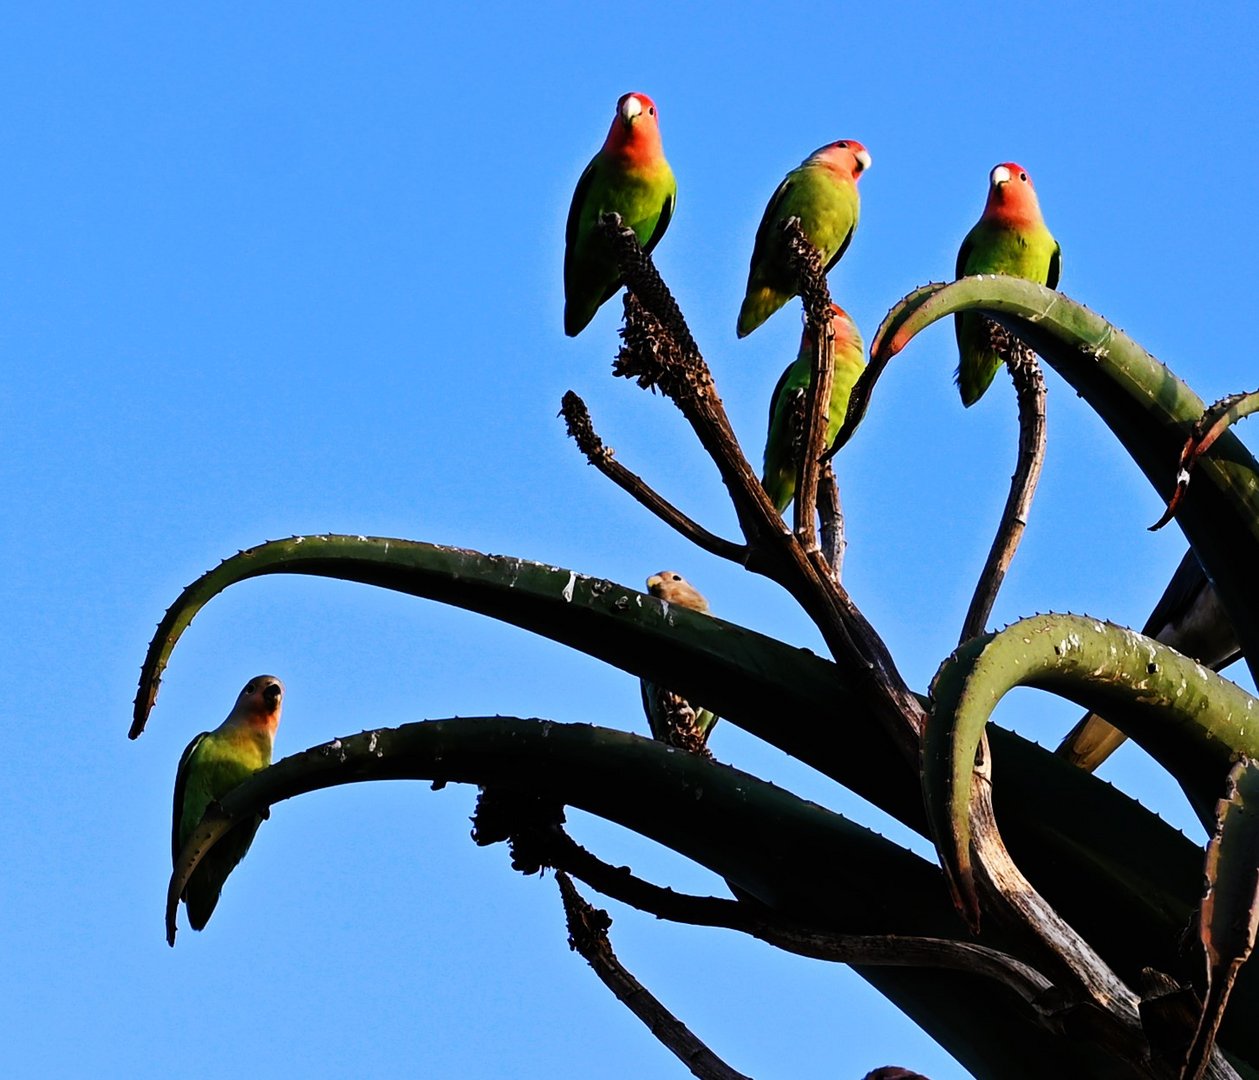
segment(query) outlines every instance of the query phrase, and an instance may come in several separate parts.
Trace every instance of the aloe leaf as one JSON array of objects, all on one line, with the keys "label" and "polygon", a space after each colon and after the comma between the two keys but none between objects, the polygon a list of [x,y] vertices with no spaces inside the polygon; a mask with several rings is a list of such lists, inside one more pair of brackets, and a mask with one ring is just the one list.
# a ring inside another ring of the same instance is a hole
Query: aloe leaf
[{"label": "aloe leaf", "polygon": [[[262,770],[222,798],[215,816],[206,818],[172,878],[169,895],[176,897],[198,854],[234,821],[298,795],[342,784],[376,780],[418,779],[511,787],[587,810],[646,835],[720,874],[780,912],[861,933],[896,933],[956,938],[963,930],[952,913],[938,868],[860,826],[748,774],[631,734],[591,726],[504,717],[481,717],[422,722],[364,732],[303,751]],[[976,1075],[1020,1076],[1046,1080],[1072,1075],[1142,1076],[1097,1046],[1055,1036],[1010,992],[994,983],[949,971],[859,965],[854,969],[899,1005]]]},{"label": "aloe leaf", "polygon": [[[901,351],[917,333],[940,318],[966,310],[982,311],[1023,340],[1068,381],[1113,430],[1165,503],[1175,489],[1178,456],[1192,427],[1204,414],[1204,402],[1168,369],[1126,335],[1078,303],[1033,282],[1007,276],[979,276],[944,285],[922,287],[899,304],[884,322],[885,331],[873,342],[871,368]],[[1224,601],[1253,675],[1259,678],[1259,465],[1230,430],[1221,434],[1198,466],[1199,481],[1193,485],[1178,513],[1178,521]]]},{"label": "aloe leaf", "polygon": [[1259,410],[1259,391],[1226,396],[1209,407],[1198,421],[1181,451],[1175,489],[1160,519],[1149,530],[1158,531],[1174,518],[1187,491],[1193,468],[1223,432],[1236,423]]},{"label": "aloe leaf", "polygon": [[[1259,702],[1225,679],[1154,640],[1127,629],[1084,616],[1042,614],[962,646],[941,668],[932,685],[934,708],[923,746],[923,783],[928,812],[945,865],[962,896],[973,896],[970,811],[974,761],[990,714],[1004,694],[1019,684],[1049,690],[1108,716],[1174,775],[1208,829],[1215,820],[1215,791],[1237,753],[1259,752]],[[1001,777],[994,774],[994,789],[1000,789]]]},{"label": "aloe leaf", "polygon": [[[166,614],[145,658],[132,736],[142,730],[171,650],[198,610],[224,589],[248,578],[277,573],[297,573],[353,580],[430,598],[500,618],[703,700],[731,721],[833,778],[925,836],[927,829],[919,781],[878,724],[852,711],[842,675],[831,661],[721,620],[672,607],[628,588],[554,567],[409,541],[336,536],[296,538],[261,545],[232,557],[188,586]],[[1125,978],[1133,979],[1146,963],[1173,970],[1176,962],[1175,940],[1200,892],[1201,850],[1127,796],[1025,739],[994,725],[988,733],[997,772],[1020,777],[1017,784],[999,785],[993,797],[1010,852],[1037,887]],[[1259,1060],[1259,1031],[1244,1026],[1234,1035],[1227,1019],[1223,1040]],[[1254,982],[1244,972],[1234,1000],[1259,1003]],[[903,973],[883,973],[882,978],[913,982]]]},{"label": "aloe leaf", "polygon": [[[673,606],[610,582],[535,563],[417,542],[348,536],[324,536],[273,541],[234,555],[187,587],[163,617],[143,665],[131,737],[143,730],[162,672],[180,636],[204,604],[232,584],[269,573],[300,573],[353,580],[431,598],[497,617],[674,688],[850,788],[925,836],[928,832],[919,783],[880,726],[855,715],[839,669],[831,662],[736,625]],[[1139,954],[1137,941],[1122,932],[1182,926],[1198,890],[1200,855],[1193,845],[1121,793],[1011,733],[993,727],[990,735],[996,767],[1017,770],[1023,780],[995,795],[1011,851],[1073,922],[1098,920],[1113,963],[1171,963],[1168,958]],[[1060,814],[1046,816],[1045,803],[1061,803]],[[1077,869],[1079,877],[1061,873],[1064,860]]]},{"label": "aloe leaf", "polygon": [[1252,952],[1259,923],[1259,769],[1251,757],[1241,757],[1229,774],[1227,791],[1217,808],[1217,826],[1207,850],[1206,867],[1207,888],[1201,906],[1199,933],[1206,959],[1207,994],[1194,1042],[1188,1054],[1185,1075],[1194,1078],[1201,1076],[1238,974]]},{"label": "aloe leaf", "polygon": [[902,756],[876,723],[863,723],[856,702],[836,664],[738,625],[678,607],[612,582],[525,560],[400,539],[325,534],[271,541],[232,556],[185,588],[160,621],[142,666],[130,736],[135,739],[143,730],[174,647],[200,609],[223,590],[247,579],[272,574],[305,574],[361,582],[466,608],[522,627],[672,689],[689,700],[703,701],[714,712],[859,792],[922,833],[926,830],[920,795]]}]

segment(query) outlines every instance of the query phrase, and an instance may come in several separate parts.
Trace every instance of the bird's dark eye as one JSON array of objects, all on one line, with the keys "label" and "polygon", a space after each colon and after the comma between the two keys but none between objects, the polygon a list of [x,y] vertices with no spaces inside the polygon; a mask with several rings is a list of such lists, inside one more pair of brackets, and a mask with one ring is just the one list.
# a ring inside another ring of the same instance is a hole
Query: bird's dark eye
[{"label": "bird's dark eye", "polygon": [[848,146],[847,141],[840,141],[835,144],[837,148],[847,148]]},{"label": "bird's dark eye", "polygon": [[1019,177],[1020,181],[1026,182],[1028,178],[1026,172],[1020,172]]},{"label": "bird's dark eye", "polygon": [[676,573],[672,575],[672,580],[676,581],[680,581],[681,580],[681,576]]},{"label": "bird's dark eye", "polygon": [[245,687],[245,693],[250,693],[254,692],[256,688],[252,682]]},{"label": "bird's dark eye", "polygon": [[656,111],[654,107],[649,107],[648,111],[649,115],[655,115]]}]

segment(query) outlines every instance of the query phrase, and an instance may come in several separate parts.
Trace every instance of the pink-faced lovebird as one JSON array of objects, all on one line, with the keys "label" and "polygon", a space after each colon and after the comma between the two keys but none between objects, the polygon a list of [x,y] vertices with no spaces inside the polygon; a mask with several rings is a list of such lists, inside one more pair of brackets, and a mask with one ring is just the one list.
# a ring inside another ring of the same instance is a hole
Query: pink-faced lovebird
[{"label": "pink-faced lovebird", "polygon": [[[988,196],[982,215],[964,239],[957,257],[956,277],[990,274],[1014,276],[1056,288],[1060,277],[1061,250],[1044,222],[1031,178],[1022,167],[1009,161],[994,167],[990,173]],[[963,404],[969,407],[984,394],[1004,360],[999,336],[994,340],[994,324],[984,316],[969,311],[954,316],[959,355],[957,381]]]},{"label": "pink-faced lovebird", "polygon": [[[175,783],[172,834],[172,857],[175,861],[201,819],[207,807],[271,762],[273,739],[280,719],[284,686],[278,678],[262,674],[250,680],[241,691],[228,717],[215,730],[198,734],[186,748],[180,760]],[[192,873],[182,897],[192,929],[201,930],[207,923],[217,903],[226,878],[245,855],[262,820],[256,816],[237,825],[208,852]]]},{"label": "pink-faced lovebird", "polygon": [[[797,481],[797,445],[803,434],[802,425],[806,391],[811,383],[814,344],[806,326],[797,357],[784,371],[775,388],[771,399],[762,484],[780,514],[784,512],[794,497]],[[845,417],[852,389],[865,366],[864,345],[859,331],[847,313],[836,304],[832,304],[832,328],[834,336],[834,372],[825,439],[825,449],[832,446]]]},{"label": "pink-faced lovebird", "polygon": [[604,144],[579,178],[567,220],[564,272],[565,301],[564,326],[567,336],[576,336],[593,318],[598,308],[623,285],[613,253],[597,225],[602,214],[615,212],[634,231],[643,249],[650,252],[662,237],[673,213],[677,192],[676,181],[663,152],[655,103],[644,94],[628,93],[620,98],[612,125]]},{"label": "pink-faced lovebird", "polygon": [[819,148],[786,176],[770,199],[756,234],[745,296],[738,317],[737,332],[740,339],[749,334],[798,293],[798,282],[790,263],[788,246],[781,227],[792,217],[799,218],[803,232],[820,253],[827,274],[847,250],[859,218],[858,178],[871,164],[871,156],[862,144],[853,140],[841,140]]}]

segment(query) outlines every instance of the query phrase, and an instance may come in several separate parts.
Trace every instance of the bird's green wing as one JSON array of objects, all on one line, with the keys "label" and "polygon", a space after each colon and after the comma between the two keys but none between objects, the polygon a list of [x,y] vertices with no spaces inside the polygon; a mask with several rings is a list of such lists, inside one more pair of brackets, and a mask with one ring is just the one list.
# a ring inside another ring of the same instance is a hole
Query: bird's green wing
[{"label": "bird's green wing", "polygon": [[209,732],[201,732],[191,741],[184,751],[178,764],[173,797],[172,832],[172,860],[177,859],[181,848],[180,837],[180,829],[186,792],[190,761],[194,752]]},{"label": "bird's green wing", "polygon": [[765,258],[767,246],[771,243],[771,234],[778,216],[779,208],[788,197],[794,186],[795,176],[794,170],[782,181],[769,200],[758,228],[754,241],[754,247],[750,262],[753,269]]},{"label": "bird's green wing", "polygon": [[1051,289],[1056,289],[1059,281],[1061,265],[1061,252],[1060,245],[1055,243],[1053,251],[1050,258],[1046,282],[1047,287]]},{"label": "bird's green wing", "polygon": [[771,394],[768,422],[768,431],[773,432],[776,414],[778,413],[780,401],[794,367],[794,362],[785,367]]},{"label": "bird's green wing", "polygon": [[571,262],[575,255],[583,210],[590,195],[590,191],[595,177],[597,156],[588,165],[581,175],[574,192],[567,221],[564,271],[566,280],[570,272]]},{"label": "bird's green wing", "polygon": [[972,233],[968,233],[959,250],[955,270],[955,278],[960,280],[965,274],[965,268],[973,248]]},{"label": "bird's green wing", "polygon": [[850,243],[855,232],[855,223],[849,229],[844,238],[841,242],[835,254],[827,264],[825,268],[825,273],[829,273],[845,253]]},{"label": "bird's green wing", "polygon": [[666,197],[654,230],[644,246],[645,252],[650,253],[665,233],[674,211],[676,199],[676,190]]}]

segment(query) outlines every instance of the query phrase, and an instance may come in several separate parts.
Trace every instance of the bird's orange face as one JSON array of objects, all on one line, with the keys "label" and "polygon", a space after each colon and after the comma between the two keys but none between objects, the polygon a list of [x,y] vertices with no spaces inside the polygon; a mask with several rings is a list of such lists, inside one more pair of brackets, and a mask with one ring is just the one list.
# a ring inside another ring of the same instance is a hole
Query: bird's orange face
[{"label": "bird's orange face", "polygon": [[655,161],[662,153],[657,108],[653,100],[645,94],[633,92],[622,95],[618,102],[616,114],[605,142],[605,151],[615,154],[625,159],[632,165],[641,167]]},{"label": "bird's orange face", "polygon": [[284,686],[281,680],[271,675],[259,675],[250,680],[241,691],[238,697],[237,707],[246,711],[252,720],[273,727],[278,724],[281,711],[284,692]]},{"label": "bird's orange face", "polygon": [[658,117],[656,105],[652,99],[644,94],[631,92],[622,95],[617,104],[617,115],[623,125],[628,128],[637,124],[652,127],[658,126]]},{"label": "bird's orange face", "polygon": [[871,156],[862,143],[846,138],[817,149],[806,161],[819,162],[852,178],[855,182],[865,170],[869,168],[872,162]]},{"label": "bird's orange face", "polygon": [[997,164],[990,172],[990,184],[986,212],[1014,219],[1033,221],[1040,217],[1038,199],[1030,176],[1023,167],[1013,162]]}]

